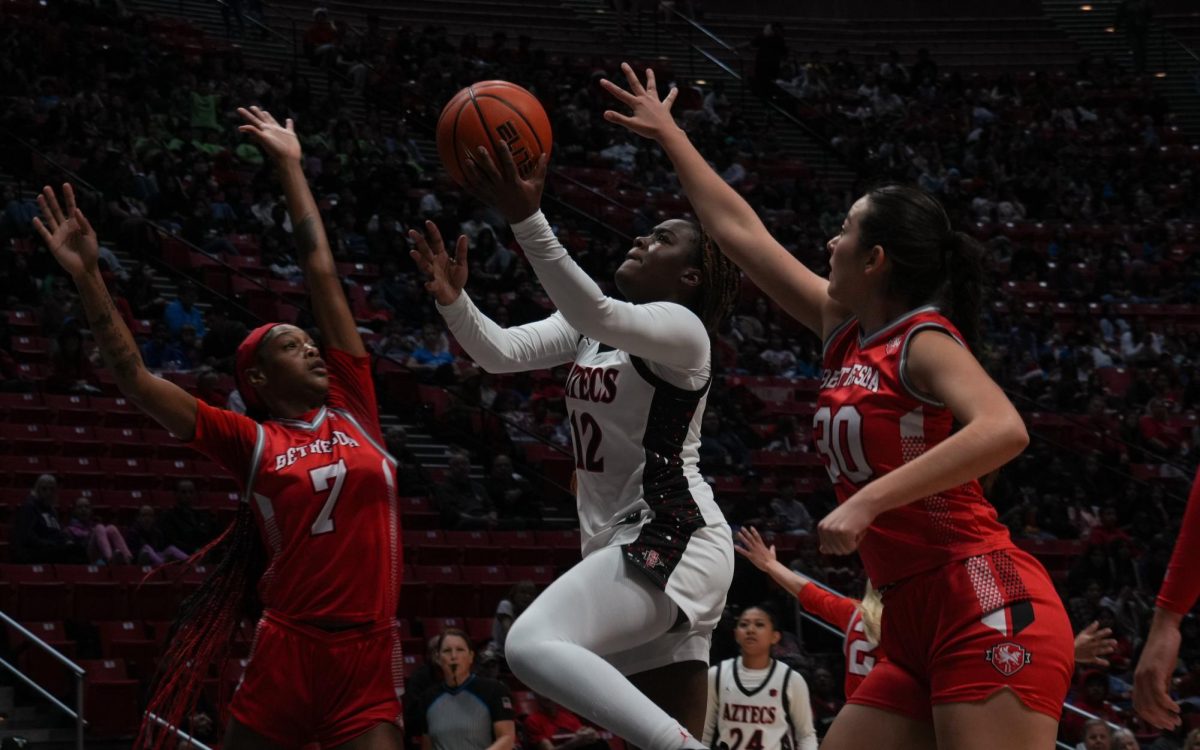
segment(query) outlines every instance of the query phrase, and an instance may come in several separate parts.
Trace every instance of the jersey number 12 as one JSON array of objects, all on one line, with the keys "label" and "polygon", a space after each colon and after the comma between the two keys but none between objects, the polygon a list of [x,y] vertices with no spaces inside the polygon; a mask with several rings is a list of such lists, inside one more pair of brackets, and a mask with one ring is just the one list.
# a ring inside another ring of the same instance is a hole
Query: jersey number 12
[{"label": "jersey number 12", "polygon": [[[599,450],[603,435],[599,423],[588,412],[578,412],[572,411],[570,414],[576,469],[599,473],[604,471],[604,459],[598,456]],[[585,447],[584,441],[586,437],[587,442]]]}]

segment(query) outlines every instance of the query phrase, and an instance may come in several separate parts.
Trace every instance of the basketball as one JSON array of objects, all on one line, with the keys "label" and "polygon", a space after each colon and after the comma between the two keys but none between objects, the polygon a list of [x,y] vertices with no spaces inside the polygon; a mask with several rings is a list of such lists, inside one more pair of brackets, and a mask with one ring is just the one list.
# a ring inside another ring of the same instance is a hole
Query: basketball
[{"label": "basketball", "polygon": [[546,112],[536,97],[526,89],[505,81],[492,80],[477,83],[460,90],[443,108],[436,127],[436,141],[440,157],[447,171],[459,185],[467,185],[463,162],[466,152],[484,145],[496,160],[496,146],[502,141],[508,145],[521,176],[526,178],[536,166],[538,158],[552,149],[552,132]]}]

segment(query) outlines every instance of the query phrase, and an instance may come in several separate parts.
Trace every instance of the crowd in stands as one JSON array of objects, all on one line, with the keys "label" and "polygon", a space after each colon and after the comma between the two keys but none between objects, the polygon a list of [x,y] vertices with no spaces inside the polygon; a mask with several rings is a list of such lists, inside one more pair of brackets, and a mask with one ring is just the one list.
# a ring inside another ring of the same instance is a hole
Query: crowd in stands
[{"label": "crowd in stands", "polygon": [[[549,307],[501,218],[478,208],[448,183],[418,138],[456,89],[474,80],[503,77],[533,89],[552,114],[556,145],[551,192],[630,234],[688,209],[668,164],[656,148],[604,123],[599,114],[612,105],[595,82],[615,72],[612,58],[563,61],[527,37],[451,38],[445,28],[384,28],[378,18],[338,19],[319,11],[303,39],[311,67],[252,68],[235,48],[204,38],[187,25],[89,4],[0,5],[0,126],[38,151],[11,143],[0,150],[0,171],[23,176],[23,193],[6,182],[0,208],[0,285],[3,310],[35,312],[40,336],[53,342],[45,367],[24,370],[15,332],[0,316],[0,390],[90,394],[106,387],[76,300],[45,249],[31,240],[29,187],[62,181],[61,163],[89,185],[83,201],[104,242],[105,276],[122,316],[139,335],[146,364],[163,372],[192,371],[205,398],[237,409],[229,365],[249,321],[208,289],[209,276],[186,279],[160,261],[177,236],[219,260],[279,282],[298,281],[289,218],[261,154],[234,130],[234,106],[253,102],[295,122],[336,258],[368,271],[345,278],[354,312],[373,352],[505,419],[507,437],[487,452],[453,452],[444,473],[423,467],[399,427],[386,434],[402,494],[431,494],[445,529],[510,530],[537,527],[544,509],[521,457],[533,442],[569,443],[560,372],[498,377],[474,369],[447,337],[407,255],[406,230],[427,218],[471,240],[471,292],[482,310],[503,325],[516,325],[543,317]],[[986,241],[994,279],[980,357],[1029,417],[1035,443],[991,483],[990,495],[1016,538],[1026,544],[1073,543],[1065,566],[1055,573],[1077,629],[1094,620],[1112,629],[1119,645],[1109,664],[1080,671],[1076,703],[1121,723],[1129,722],[1129,675],[1169,553],[1187,479],[1200,454],[1200,338],[1196,158],[1146,77],[1128,75],[1107,60],[1083,60],[1075,70],[987,76],[943,71],[928,52],[873,61],[842,51],[832,61],[781,54],[757,87],[802,119],[864,175],[915,182],[942,199],[954,222]],[[705,414],[701,466],[713,479],[729,519],[789,538],[804,574],[857,592],[863,583],[855,563],[823,557],[807,542],[834,499],[826,484],[797,482],[755,463],[762,454],[811,452],[807,411],[781,414],[759,386],[809,383],[820,375],[820,343],[751,290],[714,343],[727,391]],[[747,120],[721,85],[700,89],[679,81],[687,89],[676,107],[692,140],[758,209],[778,239],[812,268],[825,269],[824,241],[835,233],[856,191],[831,189],[783,152],[773,132]],[[94,516],[86,500],[58,509],[55,478],[47,475],[14,517],[12,559],[45,562],[159,563],[184,557],[216,534],[215,521],[191,503],[196,488],[179,485],[175,507],[161,514],[146,506],[126,529]],[[588,273],[607,283],[629,242],[574,212],[547,205],[561,238]],[[815,655],[791,638],[780,651],[808,671],[818,720],[837,711],[838,654]],[[1185,619],[1179,695],[1200,705],[1200,623]],[[496,644],[529,591],[497,613]],[[1156,750],[1182,747],[1182,736],[1141,739]],[[1090,728],[1068,720],[1064,736],[1082,742]],[[470,476],[472,458],[488,467],[482,480]],[[163,280],[179,288],[176,297],[162,296]]]}]

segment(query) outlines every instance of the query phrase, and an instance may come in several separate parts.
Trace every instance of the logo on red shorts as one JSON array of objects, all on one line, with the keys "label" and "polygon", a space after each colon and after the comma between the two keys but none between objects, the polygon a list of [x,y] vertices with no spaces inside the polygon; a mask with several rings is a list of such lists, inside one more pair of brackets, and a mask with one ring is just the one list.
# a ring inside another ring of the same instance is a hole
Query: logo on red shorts
[{"label": "logo on red shorts", "polygon": [[1031,662],[1032,653],[1014,642],[1002,642],[986,651],[986,658],[998,672],[1006,676],[1011,676],[1022,669],[1025,665]]}]

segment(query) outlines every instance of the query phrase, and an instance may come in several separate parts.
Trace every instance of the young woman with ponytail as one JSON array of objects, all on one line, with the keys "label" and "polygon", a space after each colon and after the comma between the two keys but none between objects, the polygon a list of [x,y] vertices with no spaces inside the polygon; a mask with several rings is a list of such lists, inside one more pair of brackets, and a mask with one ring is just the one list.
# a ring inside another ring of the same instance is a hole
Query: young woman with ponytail
[{"label": "young woman with ponytail", "polygon": [[[179,727],[196,701],[211,665],[223,666],[238,624],[247,617],[258,623],[246,674],[233,697],[222,747],[235,750],[299,747],[310,743],[353,750],[389,750],[401,747],[401,658],[395,616],[402,571],[393,459],[384,452],[368,358],[343,293],[316,205],[301,168],[301,149],[290,120],[283,127],[268,113],[255,107],[238,110],[246,122],[242,127],[271,156],[282,181],[324,351],[303,330],[288,324],[266,324],[252,331],[236,350],[236,378],[251,418],[215,408],[147,370],[99,275],[97,236],[75,202],[71,185],[64,185],[65,212],[48,186],[39,197],[42,218],[33,222],[53,254],[76,283],[96,342],[121,391],[150,417],[228,470],[241,483],[243,496],[234,525],[192,558],[196,563],[220,546],[223,558],[196,593],[184,603],[168,642],[145,713]],[[140,749],[173,745],[172,735],[147,717],[134,746]]]},{"label": "young woman with ponytail", "polygon": [[819,278],[773,239],[751,207],[710,168],[670,115],[675,91],[660,99],[650,70],[644,85],[628,65],[622,65],[630,91],[604,80],[601,85],[632,113],[605,112],[606,118],[658,143],[673,162],[691,205],[719,248],[786,311],[824,339],[823,374],[813,434],[841,504],[818,525],[822,550],[832,555],[859,552],[869,577],[880,590],[886,607],[880,642],[889,657],[876,665],[841,712],[822,743],[823,750],[866,748],[1052,748],[1073,667],[1073,640],[1068,618],[1045,569],[1033,558],[1016,548],[976,480],[1017,456],[1029,442],[1021,417],[971,353],[978,326],[981,280],[981,247],[954,228],[937,200],[914,187],[890,186],[870,191],[853,203],[840,233],[829,241],[830,279]]}]

